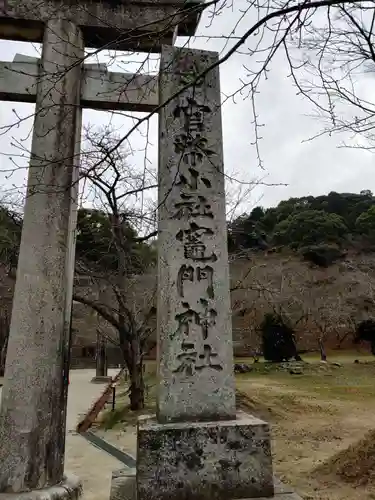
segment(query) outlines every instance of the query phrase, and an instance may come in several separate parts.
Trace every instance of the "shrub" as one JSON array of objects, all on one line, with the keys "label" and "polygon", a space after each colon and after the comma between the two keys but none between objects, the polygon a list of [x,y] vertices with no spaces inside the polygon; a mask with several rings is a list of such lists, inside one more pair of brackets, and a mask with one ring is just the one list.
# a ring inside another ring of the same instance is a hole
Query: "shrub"
[{"label": "shrub", "polygon": [[293,213],[283,220],[276,224],[274,229],[273,240],[275,244],[288,245],[294,248],[299,248],[303,246],[326,243],[335,243],[339,244],[345,241],[348,230],[343,219],[339,215],[332,213],[327,213],[321,210],[307,210],[302,212]]},{"label": "shrub", "polygon": [[274,313],[266,313],[260,327],[262,334],[263,353],[264,357],[267,361],[280,362],[288,360],[292,358],[300,359],[297,352],[294,336],[294,332],[290,325],[283,319],[281,315]]},{"label": "shrub", "polygon": [[304,247],[300,249],[300,252],[303,257],[303,259],[321,267],[328,267],[338,260],[344,258],[346,255],[346,253],[339,249],[337,246],[333,245],[321,244],[323,245],[316,245]]},{"label": "shrub", "polygon": [[375,355],[375,320],[369,319],[360,322],[356,328],[356,335],[354,341],[355,343],[359,343],[361,341],[366,341],[370,342],[372,355]]}]

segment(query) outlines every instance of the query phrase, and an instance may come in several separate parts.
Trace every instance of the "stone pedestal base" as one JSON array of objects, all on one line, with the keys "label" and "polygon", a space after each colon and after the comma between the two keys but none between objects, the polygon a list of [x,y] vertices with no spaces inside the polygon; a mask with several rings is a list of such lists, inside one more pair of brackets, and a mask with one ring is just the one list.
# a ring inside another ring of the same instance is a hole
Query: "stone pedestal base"
[{"label": "stone pedestal base", "polygon": [[43,489],[37,490],[33,490],[29,492],[15,493],[0,493],[0,500],[78,500],[82,494],[82,482],[75,476],[71,475],[67,475],[62,482],[58,485]]},{"label": "stone pedestal base", "polygon": [[110,500],[137,500],[136,485],[136,469],[127,468],[123,468],[112,472],[112,476],[110,494]]},{"label": "stone pedestal base", "polygon": [[[136,487],[136,469],[126,468],[112,472],[112,478],[110,500],[137,500]],[[300,496],[293,492],[293,490],[283,484],[274,477],[274,495],[271,497],[266,497],[258,498],[258,500],[302,500]],[[232,500],[229,496],[226,500]],[[248,499],[241,499],[244,500],[250,500]]]},{"label": "stone pedestal base", "polygon": [[160,424],[153,417],[141,417],[138,423],[137,468],[136,478],[137,484],[137,500],[219,500],[272,497],[274,492],[269,430],[268,424],[256,418],[240,412],[236,420],[209,422],[191,422]]},{"label": "stone pedestal base", "polygon": [[112,379],[112,377],[110,376],[96,376],[91,379],[91,383],[109,383]]}]

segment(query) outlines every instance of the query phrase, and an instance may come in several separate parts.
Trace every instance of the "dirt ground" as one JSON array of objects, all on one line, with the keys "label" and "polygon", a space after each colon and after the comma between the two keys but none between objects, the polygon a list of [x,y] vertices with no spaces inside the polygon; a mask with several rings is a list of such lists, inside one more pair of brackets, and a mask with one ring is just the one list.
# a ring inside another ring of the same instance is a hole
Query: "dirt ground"
[{"label": "dirt ground", "polygon": [[[302,370],[303,374],[290,374],[288,370],[269,369],[262,362],[251,373],[237,376],[238,404],[246,411],[267,420],[271,426],[274,466],[275,472],[282,480],[290,484],[304,499],[323,500],[375,500],[375,484],[355,485],[344,482],[342,478],[335,475],[331,466],[322,468],[336,453],[363,438],[367,431],[375,429],[375,363],[368,363],[368,359],[360,359],[360,364],[353,364],[353,358],[347,357],[342,359],[335,357],[330,361],[340,361],[340,366],[322,364],[315,360],[309,360]],[[121,463],[102,451],[94,447],[74,431],[78,416],[84,413],[105,387],[89,383],[94,372],[90,370],[74,370],[71,374],[71,383],[69,391],[67,444],[66,457],[66,469],[78,475],[83,480],[86,500],[108,498],[112,470],[121,468]],[[119,392],[116,412],[106,411],[103,422],[113,428],[105,429],[103,425],[95,430],[108,441],[132,455],[136,454],[135,416],[126,409],[127,398]],[[155,399],[155,382],[151,373],[148,379],[149,390],[147,412],[152,411]]]},{"label": "dirt ground", "polygon": [[[332,472],[316,474],[315,469],[337,453],[363,437],[367,431],[375,428],[374,414],[375,410],[375,364],[363,358],[359,364],[354,364],[351,357],[340,358],[340,366],[320,363],[316,360],[311,360],[303,369],[303,374],[290,374],[288,370],[280,370],[257,368],[250,374],[237,376],[238,402],[244,410],[267,420],[271,426],[274,467],[276,475],[289,484],[305,499],[324,500],[366,500],[375,499],[375,485],[360,486],[348,484]],[[111,443],[134,455],[136,454],[135,417],[123,412],[116,415],[121,422],[115,423],[116,418],[112,415],[111,429],[97,429],[98,433]]]},{"label": "dirt ground", "polygon": [[351,361],[338,366],[320,364],[310,368],[302,375],[292,375],[287,372],[252,376],[241,376],[237,378],[237,388],[248,402],[248,409],[269,421],[271,425],[274,465],[275,473],[284,481],[292,485],[304,499],[337,500],[364,500],[375,499],[375,485],[362,486],[347,484],[328,467],[328,472],[316,474],[315,469],[326,462],[338,452],[359,440],[370,430],[375,428],[374,414],[375,410],[375,365],[355,364]]}]

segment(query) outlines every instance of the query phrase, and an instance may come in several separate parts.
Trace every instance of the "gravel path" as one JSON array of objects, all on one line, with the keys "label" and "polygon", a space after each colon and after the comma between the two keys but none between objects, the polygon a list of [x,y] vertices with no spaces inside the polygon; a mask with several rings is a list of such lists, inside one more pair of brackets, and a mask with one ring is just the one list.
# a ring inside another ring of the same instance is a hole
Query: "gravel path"
[{"label": "gravel path", "polygon": [[[124,465],[103,451],[96,448],[85,439],[75,432],[75,428],[78,421],[78,417],[86,413],[91,405],[99,396],[104,389],[105,384],[93,384],[89,382],[95,374],[95,370],[72,370],[70,373],[70,379],[67,420],[67,434],[66,449],[65,470],[75,474],[83,481],[84,493],[83,500],[104,500],[109,499],[110,486],[112,471],[120,468]],[[118,370],[109,370],[109,375],[114,376]]]}]

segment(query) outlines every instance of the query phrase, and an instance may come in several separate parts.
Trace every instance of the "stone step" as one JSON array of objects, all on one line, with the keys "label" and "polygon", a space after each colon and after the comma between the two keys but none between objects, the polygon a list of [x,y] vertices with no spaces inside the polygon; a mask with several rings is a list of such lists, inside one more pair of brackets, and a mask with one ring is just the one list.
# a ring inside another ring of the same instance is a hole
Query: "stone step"
[{"label": "stone step", "polygon": [[[110,500],[136,500],[136,468],[124,468],[119,470],[113,471],[112,476],[110,495]],[[275,477],[274,478],[274,495],[271,497],[262,497],[257,500],[301,500],[303,499],[288,486],[284,484]],[[249,498],[241,500],[250,500]]]}]

